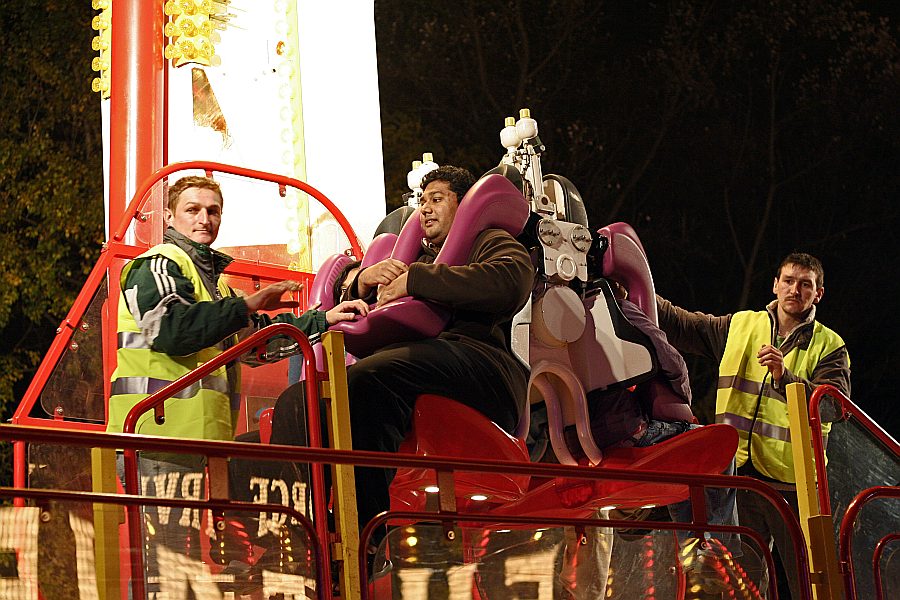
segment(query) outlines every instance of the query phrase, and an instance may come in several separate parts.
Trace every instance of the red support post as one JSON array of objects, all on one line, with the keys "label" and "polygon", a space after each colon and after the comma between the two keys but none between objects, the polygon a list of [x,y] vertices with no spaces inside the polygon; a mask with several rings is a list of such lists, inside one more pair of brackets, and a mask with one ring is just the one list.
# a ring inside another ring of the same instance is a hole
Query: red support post
[{"label": "red support post", "polygon": [[163,1],[120,0],[115,3],[112,13],[111,33],[110,86],[109,200],[108,227],[110,231],[118,223],[129,200],[139,183],[163,165],[163,128],[165,112],[163,38]]}]

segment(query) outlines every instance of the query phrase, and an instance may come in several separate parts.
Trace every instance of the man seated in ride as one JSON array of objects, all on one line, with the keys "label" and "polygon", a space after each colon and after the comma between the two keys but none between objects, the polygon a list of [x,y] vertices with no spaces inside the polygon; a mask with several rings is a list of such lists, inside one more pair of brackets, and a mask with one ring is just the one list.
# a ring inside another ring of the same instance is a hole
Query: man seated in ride
[{"label": "man seated in ride", "polygon": [[[388,346],[351,366],[348,371],[350,414],[354,449],[395,452],[409,431],[416,397],[426,393],[446,396],[478,410],[509,433],[516,427],[526,399],[527,370],[511,353],[507,337],[508,323],[530,297],[535,272],[526,249],[503,229],[487,229],[476,238],[467,265],[453,266],[433,263],[452,226],[460,202],[475,180],[467,170],[445,165],[427,174],[422,182],[423,194],[419,206],[419,219],[425,234],[419,258],[410,265],[389,258],[360,271],[347,293],[353,298],[376,300],[379,306],[406,296],[438,302],[453,310],[448,326],[437,338]],[[380,512],[389,508],[388,488],[394,471],[359,466],[355,471],[360,524],[364,524]]]},{"label": "man seated in ride", "polygon": [[[257,311],[291,308],[298,304],[280,299],[287,292],[301,289],[296,281],[279,281],[247,297],[238,296],[220,277],[232,259],[210,247],[217,237],[223,213],[223,198],[219,184],[210,178],[191,176],[182,178],[169,187],[165,219],[167,227],[162,243],[126,264],[121,273],[121,294],[118,307],[117,366],[112,378],[107,431],[121,433],[126,415],[138,402],[223,352],[236,342],[238,333],[248,328],[258,328],[278,321],[294,324],[313,339],[335,322],[356,318],[357,312],[365,313],[368,307],[361,301],[344,302],[327,312],[310,310],[298,317],[288,312],[270,317]],[[176,437],[231,441],[233,434],[233,415],[240,397],[236,362],[218,369],[165,401],[165,423],[157,425],[152,410],[138,418],[136,433]],[[140,457],[141,493],[152,495],[187,493],[200,497],[202,485],[202,464],[196,456],[144,454]],[[156,541],[183,552],[189,540],[180,524],[199,529],[199,515],[179,517],[162,510],[151,531],[156,531]]]}]

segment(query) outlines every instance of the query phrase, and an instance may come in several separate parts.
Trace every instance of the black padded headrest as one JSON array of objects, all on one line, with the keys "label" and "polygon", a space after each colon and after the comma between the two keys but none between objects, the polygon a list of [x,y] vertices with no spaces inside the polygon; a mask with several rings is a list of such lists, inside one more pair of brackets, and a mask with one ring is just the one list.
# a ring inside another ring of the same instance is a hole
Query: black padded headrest
[{"label": "black padded headrest", "polygon": [[555,174],[548,174],[543,177],[545,185],[545,190],[548,182],[557,188],[557,192],[562,192],[554,194],[557,202],[562,201],[562,206],[557,208],[562,210],[566,216],[565,220],[569,222],[576,223],[588,227],[588,219],[585,207],[580,193],[575,186],[570,180],[563,176]]},{"label": "black padded headrest", "polygon": [[384,233],[388,233],[399,234],[409,217],[415,212],[415,208],[408,206],[401,206],[384,217],[376,229],[373,238]]},{"label": "black padded headrest", "polygon": [[501,175],[512,182],[519,190],[522,190],[522,177],[519,171],[513,166],[503,162],[501,162],[498,166],[486,172],[483,176],[494,174],[498,174]]}]

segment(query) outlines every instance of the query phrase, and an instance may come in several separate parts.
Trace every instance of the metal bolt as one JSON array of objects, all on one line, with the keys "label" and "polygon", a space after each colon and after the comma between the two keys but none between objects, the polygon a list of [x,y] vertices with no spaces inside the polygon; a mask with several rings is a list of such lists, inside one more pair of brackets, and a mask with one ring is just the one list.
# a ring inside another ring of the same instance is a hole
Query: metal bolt
[{"label": "metal bolt", "polygon": [[51,517],[50,513],[47,511],[42,511],[39,518],[41,522],[46,523],[50,521]]},{"label": "metal bolt", "polygon": [[88,331],[90,328],[89,322],[83,321],[81,323],[81,329],[84,331]]},{"label": "metal bolt", "polygon": [[70,349],[71,351],[76,352],[79,350],[79,345],[77,342],[73,341],[70,345]]},{"label": "metal bolt", "polygon": [[448,540],[453,541],[455,538],[455,531],[453,530],[451,530],[447,532],[447,536]]},{"label": "metal bolt", "polygon": [[220,520],[216,522],[215,526],[218,531],[224,531],[226,527],[226,524],[224,520]]}]

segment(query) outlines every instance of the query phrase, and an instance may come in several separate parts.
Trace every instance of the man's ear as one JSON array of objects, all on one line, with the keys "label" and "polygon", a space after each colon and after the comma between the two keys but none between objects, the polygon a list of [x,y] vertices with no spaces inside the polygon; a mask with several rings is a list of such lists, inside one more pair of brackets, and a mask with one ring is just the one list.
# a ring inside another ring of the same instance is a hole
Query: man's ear
[{"label": "man's ear", "polygon": [[777,289],[779,278],[780,277],[775,277],[773,283],[772,291],[777,297]]},{"label": "man's ear", "polygon": [[816,290],[816,295],[813,300],[813,304],[818,304],[821,300],[824,295],[824,287],[821,287]]},{"label": "man's ear", "polygon": [[172,221],[174,217],[173,213],[171,211],[167,206],[164,210],[164,220],[166,227],[171,226]]}]

